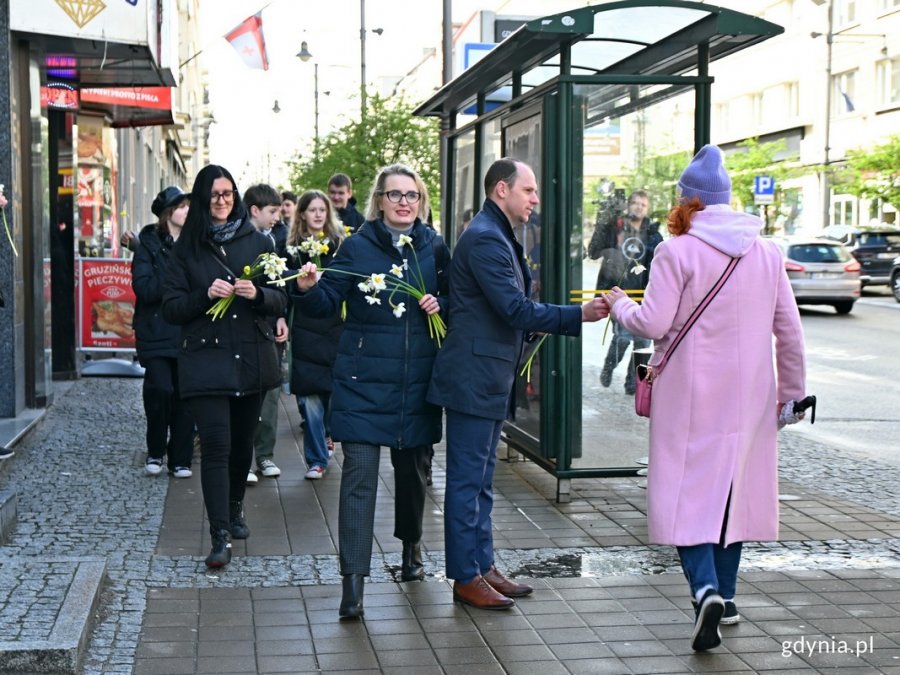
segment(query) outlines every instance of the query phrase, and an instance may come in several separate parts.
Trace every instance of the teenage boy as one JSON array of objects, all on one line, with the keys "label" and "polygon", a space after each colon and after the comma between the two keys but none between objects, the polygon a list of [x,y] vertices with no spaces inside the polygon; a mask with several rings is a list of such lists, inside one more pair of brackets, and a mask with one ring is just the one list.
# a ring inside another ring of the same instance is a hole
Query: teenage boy
[{"label": "teenage boy", "polygon": [[354,233],[366,220],[356,208],[356,200],[353,196],[352,181],[346,174],[337,173],[330,178],[328,184],[328,195],[343,225],[350,228],[350,234]]},{"label": "teenage boy", "polygon": [[272,232],[276,245],[276,251],[279,256],[287,258],[287,250],[286,252],[287,239],[291,225],[292,225],[297,204],[297,198],[296,194],[290,191],[282,191],[281,195],[280,218],[273,227]]},{"label": "teenage boy", "polygon": [[[267,392],[264,398],[259,420],[254,437],[254,446],[257,470],[264,477],[278,477],[282,472],[273,460],[277,428],[278,406],[281,390],[280,386]],[[251,223],[261,232],[274,239],[272,231],[281,214],[282,200],[278,192],[268,184],[258,184],[247,189],[243,198],[248,211]],[[279,346],[279,355],[283,358],[283,348],[288,338],[288,327],[285,317],[278,317],[274,325],[275,339]],[[246,481],[250,485],[258,483],[257,474],[250,470]]]}]

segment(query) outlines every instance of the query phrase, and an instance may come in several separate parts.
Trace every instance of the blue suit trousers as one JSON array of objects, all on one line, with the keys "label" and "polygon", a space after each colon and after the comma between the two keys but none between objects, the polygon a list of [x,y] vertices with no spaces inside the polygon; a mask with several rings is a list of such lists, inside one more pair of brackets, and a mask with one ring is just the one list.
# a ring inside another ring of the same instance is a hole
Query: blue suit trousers
[{"label": "blue suit trousers", "polygon": [[491,513],[493,505],[492,481],[496,464],[496,453],[503,422],[447,409],[446,449],[445,532],[446,572],[449,578],[465,583],[488,571],[494,562]]}]

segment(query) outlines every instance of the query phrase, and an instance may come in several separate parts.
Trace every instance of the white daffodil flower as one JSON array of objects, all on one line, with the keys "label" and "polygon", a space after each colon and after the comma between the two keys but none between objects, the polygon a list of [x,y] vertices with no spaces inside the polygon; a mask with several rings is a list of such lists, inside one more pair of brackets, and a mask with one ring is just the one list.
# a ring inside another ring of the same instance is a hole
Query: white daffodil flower
[{"label": "white daffodil flower", "polygon": [[411,237],[405,234],[401,234],[398,241],[401,246],[404,246],[408,244],[412,244],[412,240],[413,241]]},{"label": "white daffodil flower", "polygon": [[365,298],[366,302],[371,305],[380,305],[381,303],[381,299],[375,296],[371,295],[366,295]]},{"label": "white daffodil flower", "polygon": [[372,289],[368,281],[364,281],[357,284],[358,289],[363,293],[369,293]]},{"label": "white daffodil flower", "polygon": [[631,272],[636,275],[643,273],[646,269],[642,264],[639,263],[632,267]]},{"label": "white daffodil flower", "polygon": [[406,311],[405,307],[405,303],[401,302],[394,306],[393,307],[393,313],[396,318],[400,318]]},{"label": "white daffodil flower", "polygon": [[399,278],[403,278],[403,272],[404,268],[395,264],[391,268],[390,273],[395,276]]},{"label": "white daffodil flower", "polygon": [[384,290],[388,287],[385,282],[385,275],[383,274],[373,273],[370,278],[370,283],[372,287],[375,291],[380,291]]}]

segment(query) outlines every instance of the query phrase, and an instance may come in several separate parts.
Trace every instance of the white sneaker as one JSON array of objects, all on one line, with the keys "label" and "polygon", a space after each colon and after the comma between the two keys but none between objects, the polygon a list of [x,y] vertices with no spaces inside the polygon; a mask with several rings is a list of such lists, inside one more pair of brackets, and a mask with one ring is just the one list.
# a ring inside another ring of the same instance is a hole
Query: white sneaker
[{"label": "white sneaker", "polygon": [[180,479],[184,479],[192,477],[192,470],[188,467],[176,467],[172,473],[173,477]]},{"label": "white sneaker", "polygon": [[154,476],[158,475],[162,471],[163,463],[162,459],[152,458],[147,458],[145,466],[145,473],[148,475]]},{"label": "white sneaker", "polygon": [[320,479],[324,476],[325,470],[323,467],[313,466],[306,473],[304,478],[314,480]]},{"label": "white sneaker", "polygon": [[281,475],[281,469],[271,460],[265,459],[258,463],[258,468],[264,477],[277,477]]},{"label": "white sneaker", "polygon": [[258,483],[258,477],[255,472],[251,470],[248,474],[247,479],[247,484],[250,485],[254,485]]}]

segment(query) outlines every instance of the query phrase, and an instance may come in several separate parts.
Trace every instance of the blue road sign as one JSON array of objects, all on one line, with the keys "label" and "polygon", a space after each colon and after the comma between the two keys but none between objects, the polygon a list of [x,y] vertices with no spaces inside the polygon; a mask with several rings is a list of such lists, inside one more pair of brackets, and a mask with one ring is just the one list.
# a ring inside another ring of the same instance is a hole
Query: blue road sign
[{"label": "blue road sign", "polygon": [[754,189],[753,187],[754,200],[756,204],[770,204],[774,202],[775,182],[773,176],[759,175],[754,177]]}]

